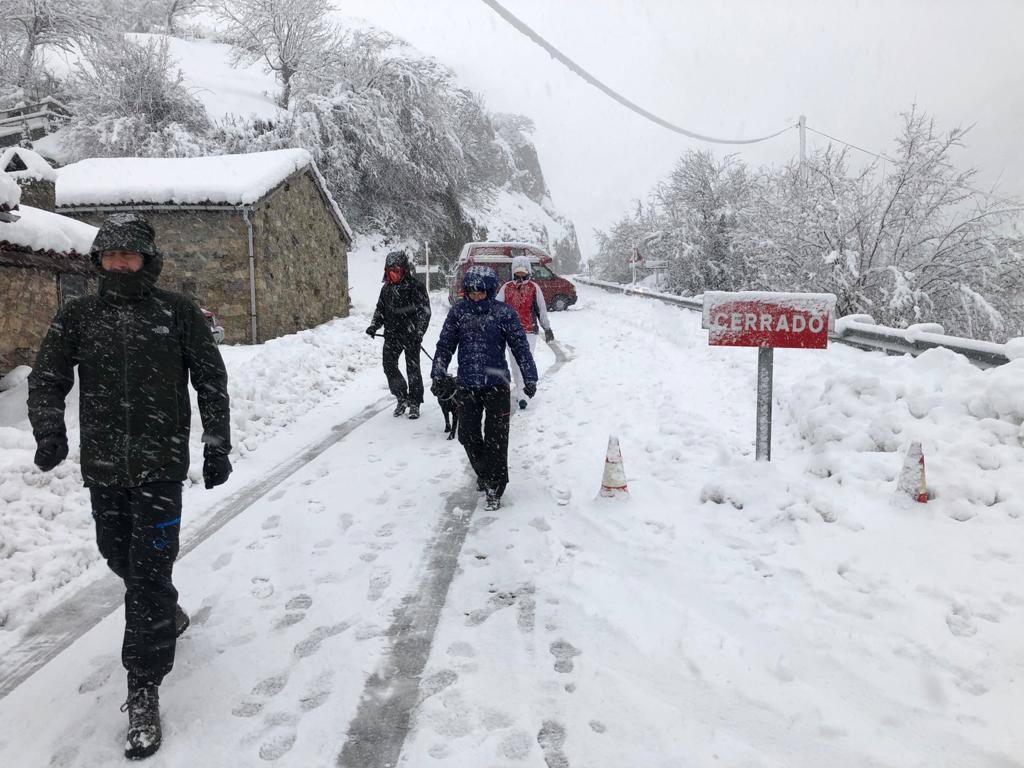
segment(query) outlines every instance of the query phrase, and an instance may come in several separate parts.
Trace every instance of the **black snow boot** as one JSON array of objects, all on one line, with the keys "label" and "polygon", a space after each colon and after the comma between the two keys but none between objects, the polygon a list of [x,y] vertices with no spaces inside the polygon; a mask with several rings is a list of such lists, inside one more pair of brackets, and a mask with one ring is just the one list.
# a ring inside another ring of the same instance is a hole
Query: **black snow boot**
[{"label": "black snow boot", "polygon": [[420,405],[416,403],[410,403],[408,411],[408,418],[414,420],[420,418]]},{"label": "black snow boot", "polygon": [[501,497],[497,490],[488,488],[486,492],[485,510],[490,511],[497,511],[500,507]]},{"label": "black snow boot", "polygon": [[405,413],[407,405],[405,401],[400,399],[398,400],[394,411],[392,416],[399,417]]},{"label": "black snow boot", "polygon": [[181,636],[190,626],[190,619],[180,605],[175,605],[175,624],[176,638]]},{"label": "black snow boot", "polygon": [[130,690],[127,700],[121,709],[129,714],[129,725],[124,755],[129,759],[139,759],[151,756],[160,748],[162,736],[159,709],[158,687],[154,685],[143,685]]}]

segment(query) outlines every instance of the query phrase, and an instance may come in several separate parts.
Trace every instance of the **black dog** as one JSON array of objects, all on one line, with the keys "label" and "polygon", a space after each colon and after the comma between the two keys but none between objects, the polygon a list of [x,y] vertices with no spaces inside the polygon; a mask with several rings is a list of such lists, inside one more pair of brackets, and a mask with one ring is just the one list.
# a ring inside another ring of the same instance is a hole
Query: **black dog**
[{"label": "black dog", "polygon": [[438,380],[438,389],[437,398],[445,419],[445,431],[449,440],[456,438],[459,417],[458,388],[457,381],[454,376],[448,374],[442,379]]}]

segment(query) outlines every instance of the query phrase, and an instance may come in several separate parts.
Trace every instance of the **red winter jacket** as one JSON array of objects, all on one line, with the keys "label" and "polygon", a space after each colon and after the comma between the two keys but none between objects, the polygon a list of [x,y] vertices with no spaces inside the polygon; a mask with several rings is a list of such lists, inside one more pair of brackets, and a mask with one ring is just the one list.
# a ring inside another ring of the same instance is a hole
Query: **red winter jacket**
[{"label": "red winter jacket", "polygon": [[538,333],[536,320],[539,319],[541,328],[550,329],[547,315],[546,304],[541,289],[535,282],[527,280],[520,283],[514,280],[504,284],[497,295],[497,299],[504,302],[515,310],[526,333]]}]

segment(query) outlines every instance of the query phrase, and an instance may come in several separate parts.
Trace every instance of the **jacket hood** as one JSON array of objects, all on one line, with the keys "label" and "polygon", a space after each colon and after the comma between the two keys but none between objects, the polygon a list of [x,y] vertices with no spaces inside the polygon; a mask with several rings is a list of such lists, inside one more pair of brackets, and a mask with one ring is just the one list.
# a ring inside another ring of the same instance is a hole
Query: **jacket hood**
[{"label": "jacket hood", "polygon": [[514,277],[517,271],[526,271],[527,275],[532,277],[533,271],[531,262],[529,257],[523,256],[517,256],[512,258],[511,269],[511,273]]},{"label": "jacket hood", "polygon": [[389,268],[395,267],[399,267],[405,270],[405,279],[409,279],[414,270],[407,254],[403,251],[392,251],[386,256],[382,281],[387,282],[387,277],[386,273]]},{"label": "jacket hood", "polygon": [[137,213],[119,213],[108,217],[101,226],[90,249],[90,257],[96,267],[100,269],[100,260],[102,253],[112,250],[134,251],[143,255],[143,266],[141,272],[145,273],[146,281],[154,286],[162,270],[163,257],[155,245],[155,231],[146,218]]},{"label": "jacket hood", "polygon": [[484,266],[476,265],[468,268],[463,279],[463,288],[465,292],[485,290],[489,299],[493,299],[498,291],[498,279],[494,270]]}]

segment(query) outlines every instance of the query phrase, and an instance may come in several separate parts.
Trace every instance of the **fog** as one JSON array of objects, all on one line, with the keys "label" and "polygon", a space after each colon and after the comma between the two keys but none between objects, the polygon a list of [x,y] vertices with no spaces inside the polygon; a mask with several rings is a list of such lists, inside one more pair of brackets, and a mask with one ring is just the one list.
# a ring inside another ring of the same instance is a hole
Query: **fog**
[{"label": "fog", "polygon": [[[1024,194],[1024,57],[1019,53],[1024,20],[1024,3],[1013,0],[867,0],[840,3],[823,0],[733,0],[717,3],[682,0],[505,0],[504,6],[576,62],[628,98],[669,121],[693,131],[730,139],[772,134],[806,114],[809,126],[873,152],[891,152],[901,113],[915,103],[935,117],[939,129],[972,125],[961,162],[979,167],[978,184],[1009,196]],[[482,94],[492,110],[525,113],[536,122],[535,140],[554,202],[577,226],[585,259],[592,252],[594,228],[605,228],[670,169],[676,157],[686,150],[711,148],[717,155],[736,151],[750,164],[783,162],[798,154],[797,131],[748,148],[711,145],[681,137],[625,109],[566,69],[479,0],[337,0],[339,10],[382,26],[453,68],[467,86]],[[809,150],[828,142],[810,133]],[[853,160],[872,158],[856,152]]]}]

